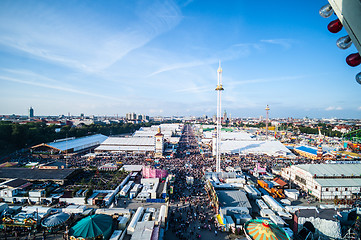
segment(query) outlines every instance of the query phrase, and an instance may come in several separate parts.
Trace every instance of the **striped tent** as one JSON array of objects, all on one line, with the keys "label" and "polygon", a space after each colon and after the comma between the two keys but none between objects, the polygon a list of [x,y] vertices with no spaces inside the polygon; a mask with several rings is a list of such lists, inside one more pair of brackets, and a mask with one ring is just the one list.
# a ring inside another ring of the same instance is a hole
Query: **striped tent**
[{"label": "striped tent", "polygon": [[70,215],[66,213],[62,212],[60,213],[56,213],[58,214],[51,215],[42,221],[42,226],[49,228],[58,226],[64,224],[70,217]]},{"label": "striped tent", "polygon": [[247,239],[252,240],[290,240],[289,236],[286,234],[284,230],[275,224],[270,222],[266,220],[249,220],[245,225],[244,229]]}]

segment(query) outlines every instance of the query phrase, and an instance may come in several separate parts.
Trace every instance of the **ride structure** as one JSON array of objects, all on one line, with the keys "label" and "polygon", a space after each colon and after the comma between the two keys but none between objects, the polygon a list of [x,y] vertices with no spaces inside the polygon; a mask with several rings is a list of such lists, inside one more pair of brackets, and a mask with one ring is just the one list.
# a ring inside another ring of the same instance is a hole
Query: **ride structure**
[{"label": "ride structure", "polygon": [[342,136],[344,143],[344,148],[347,148],[354,152],[358,152],[357,153],[361,152],[361,129],[358,129],[347,133]]},{"label": "ride structure", "polygon": [[318,139],[317,157],[316,158],[317,160],[321,160],[323,157],[323,151],[322,147],[323,137],[321,133],[320,127],[321,128],[319,125],[318,130],[319,134]]},{"label": "ride structure", "polygon": [[257,184],[265,190],[274,198],[280,198],[282,199],[286,197],[283,192],[283,190],[282,188],[278,188],[274,186],[274,185],[271,181],[263,180],[257,180]]},{"label": "ride structure", "polygon": [[268,105],[267,105],[265,109],[266,111],[266,140],[268,140],[268,132],[269,128],[268,130],[269,116],[269,111],[270,109]]},{"label": "ride structure", "polygon": [[217,91],[217,118],[216,137],[216,172],[220,172],[221,171],[220,162],[220,143],[221,123],[222,119],[221,118],[221,94],[224,89],[222,85],[222,72],[221,63],[219,60],[219,67],[217,71],[218,80],[217,82],[217,86],[215,90]]}]

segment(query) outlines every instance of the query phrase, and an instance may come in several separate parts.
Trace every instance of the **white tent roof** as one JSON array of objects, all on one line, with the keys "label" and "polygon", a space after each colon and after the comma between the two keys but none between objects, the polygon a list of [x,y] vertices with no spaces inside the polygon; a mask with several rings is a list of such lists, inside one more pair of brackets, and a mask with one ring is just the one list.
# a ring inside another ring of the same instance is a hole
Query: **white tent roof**
[{"label": "white tent roof", "polygon": [[108,137],[101,134],[97,134],[95,135],[87,136],[69,140],[65,141],[61,141],[48,143],[46,144],[50,146],[58,149],[62,151],[68,150],[73,148],[76,149],[84,149],[93,146],[97,145],[105,141]]},{"label": "white tent roof", "polygon": [[361,164],[302,164],[295,166],[309,172],[311,175],[324,176],[332,177],[349,176],[349,177],[354,176],[360,176],[361,174]]},{"label": "white tent roof", "polygon": [[[221,140],[250,140],[254,139],[252,135],[246,132],[229,132],[221,131],[220,138],[221,136]],[[208,139],[212,138],[213,132],[214,131],[208,131],[203,133],[204,138]]]},{"label": "white tent roof", "polygon": [[155,146],[155,142],[154,138],[150,138],[134,137],[125,138],[123,137],[110,137],[102,143],[101,146],[150,146],[154,147]]},{"label": "white tent roof", "polygon": [[138,152],[136,151],[143,152],[150,152],[155,151],[155,147],[153,146],[107,146],[103,145],[105,146],[100,146],[94,150],[97,151],[101,151],[122,152],[126,151],[131,152],[131,151]]},{"label": "white tent roof", "polygon": [[121,137],[110,137],[105,141],[100,145],[100,146],[95,149],[95,151],[110,151],[114,152],[121,151],[135,151],[144,152],[155,151],[155,141],[153,137],[150,138],[146,137],[131,137],[127,138]]},{"label": "white tent roof", "polygon": [[278,141],[237,141],[234,140],[230,141],[223,141],[221,142],[220,147],[221,153],[232,154],[246,154],[250,153],[257,154],[266,154],[275,156],[282,155],[286,155],[293,156],[294,154],[280,142]]}]

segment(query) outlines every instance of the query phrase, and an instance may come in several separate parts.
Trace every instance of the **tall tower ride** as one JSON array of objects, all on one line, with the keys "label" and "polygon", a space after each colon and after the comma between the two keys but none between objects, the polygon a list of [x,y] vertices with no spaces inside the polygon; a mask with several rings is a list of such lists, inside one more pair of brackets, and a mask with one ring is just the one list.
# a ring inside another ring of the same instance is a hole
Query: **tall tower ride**
[{"label": "tall tower ride", "polygon": [[215,90],[217,91],[217,118],[216,137],[216,172],[220,172],[221,171],[220,162],[220,143],[221,123],[221,91],[223,91],[224,90],[222,84],[222,72],[221,63],[219,60],[219,67],[217,71],[218,79],[217,86]]},{"label": "tall tower ride", "polygon": [[270,109],[268,105],[267,105],[265,109],[266,111],[266,140],[268,140],[268,130],[269,116],[269,111]]}]

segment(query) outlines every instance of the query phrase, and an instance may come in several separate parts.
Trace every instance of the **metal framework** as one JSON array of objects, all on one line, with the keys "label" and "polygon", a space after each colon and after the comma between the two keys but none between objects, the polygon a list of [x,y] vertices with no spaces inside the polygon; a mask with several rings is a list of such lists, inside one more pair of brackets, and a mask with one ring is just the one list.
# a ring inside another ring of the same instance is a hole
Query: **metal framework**
[{"label": "metal framework", "polygon": [[215,90],[217,91],[217,119],[216,138],[216,172],[220,172],[221,171],[220,162],[220,142],[221,124],[221,120],[222,122],[221,115],[221,91],[223,91],[224,90],[222,84],[222,72],[221,63],[219,60],[219,67],[217,71],[218,79],[217,86]]},{"label": "metal framework", "polygon": [[267,105],[265,109],[266,111],[266,140],[268,140],[268,130],[269,116],[269,111],[270,109],[268,105]]}]

